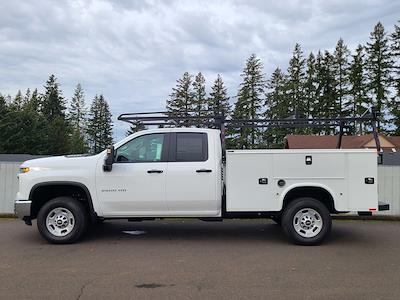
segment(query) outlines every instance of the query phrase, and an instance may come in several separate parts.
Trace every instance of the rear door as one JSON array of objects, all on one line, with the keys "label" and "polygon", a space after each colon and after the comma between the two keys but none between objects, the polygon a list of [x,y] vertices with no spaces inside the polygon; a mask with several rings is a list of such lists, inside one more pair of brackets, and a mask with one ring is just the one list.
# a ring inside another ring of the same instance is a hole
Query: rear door
[{"label": "rear door", "polygon": [[168,165],[168,175],[166,179],[166,200],[168,208],[171,214],[178,216],[199,216],[208,215],[213,216],[219,213],[217,198],[217,173],[215,161],[209,156],[210,148],[214,146],[211,138],[207,133],[197,132],[178,132],[176,133],[171,133],[170,154]]}]

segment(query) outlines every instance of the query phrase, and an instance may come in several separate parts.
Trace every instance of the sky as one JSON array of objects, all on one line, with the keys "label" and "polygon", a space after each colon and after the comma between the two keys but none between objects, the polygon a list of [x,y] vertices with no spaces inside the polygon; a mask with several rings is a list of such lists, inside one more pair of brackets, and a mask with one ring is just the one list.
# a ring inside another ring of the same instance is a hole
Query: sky
[{"label": "sky", "polygon": [[228,88],[229,95],[234,97],[240,82],[240,75],[246,59],[254,52],[262,60],[267,78],[277,66],[286,70],[295,43],[300,43],[305,54],[322,50],[332,50],[340,37],[352,50],[360,43],[365,44],[373,27],[378,21],[382,22],[387,31],[391,31],[400,18],[400,1],[368,0],[353,1],[349,0],[327,1],[307,0],[275,1],[271,0],[187,1],[164,0],[134,1],[115,0],[75,1],[22,0],[18,1],[0,0],[0,93],[15,95],[19,89],[23,90],[37,88],[41,91],[45,82],[50,74],[56,74],[65,98],[70,99],[77,83],[81,83],[85,91],[86,102],[88,106],[96,94],[103,94],[110,105],[114,120],[114,135],[117,140],[124,136],[126,125],[115,119],[120,114],[126,112],[155,111],[164,110],[166,100],[177,80],[186,71],[194,74],[201,72],[206,76],[208,92],[217,74],[221,74]]}]

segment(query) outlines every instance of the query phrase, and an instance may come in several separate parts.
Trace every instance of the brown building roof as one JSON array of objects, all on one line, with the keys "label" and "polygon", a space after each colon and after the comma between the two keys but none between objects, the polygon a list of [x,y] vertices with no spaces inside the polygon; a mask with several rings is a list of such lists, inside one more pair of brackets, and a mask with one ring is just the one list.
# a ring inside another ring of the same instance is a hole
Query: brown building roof
[{"label": "brown building roof", "polygon": [[[339,136],[325,135],[327,136],[299,135],[289,135],[285,137],[285,149],[332,149],[337,147],[338,140]],[[367,135],[353,136],[343,136],[342,140],[342,144],[341,148],[346,149],[371,148],[375,148],[375,142],[372,134]],[[400,136],[389,136],[379,135],[379,139],[381,144],[381,147],[388,150],[393,148],[400,149]]]}]

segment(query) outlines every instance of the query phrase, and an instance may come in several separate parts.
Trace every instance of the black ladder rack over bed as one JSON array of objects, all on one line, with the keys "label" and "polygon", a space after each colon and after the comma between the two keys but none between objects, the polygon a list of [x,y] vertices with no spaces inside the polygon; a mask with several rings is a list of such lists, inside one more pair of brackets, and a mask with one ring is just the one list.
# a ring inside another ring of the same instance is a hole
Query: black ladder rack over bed
[{"label": "black ladder rack over bed", "polygon": [[[378,120],[378,112],[374,106],[371,110],[367,110],[362,116],[358,117],[326,118],[302,118],[295,116],[291,118],[281,119],[226,119],[223,112],[219,115],[199,116],[193,115],[177,116],[165,111],[155,112],[129,113],[121,114],[117,119],[133,124],[140,124],[144,126],[179,127],[201,126],[211,128],[216,128],[221,130],[221,137],[224,147],[225,133],[225,128],[339,128],[337,148],[341,148],[342,141],[342,137],[344,133],[344,128],[348,128],[348,124],[353,124],[361,122],[370,122],[376,145],[378,151],[381,151],[380,143],[376,124]],[[187,114],[194,114],[199,112],[192,111]]]}]

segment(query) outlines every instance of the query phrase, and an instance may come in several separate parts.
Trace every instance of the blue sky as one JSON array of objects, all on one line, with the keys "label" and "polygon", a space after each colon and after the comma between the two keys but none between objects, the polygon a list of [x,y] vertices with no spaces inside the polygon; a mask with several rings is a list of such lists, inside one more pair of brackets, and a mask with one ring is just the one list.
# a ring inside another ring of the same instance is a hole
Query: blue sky
[{"label": "blue sky", "polygon": [[[49,1],[45,0],[25,1],[0,0],[0,93],[15,95],[18,89],[41,88],[50,74],[57,75],[66,99],[70,98],[77,83],[81,83],[85,91],[87,105],[96,94],[103,93],[110,104],[114,119],[121,113],[164,109],[165,101],[176,81],[186,70],[194,74],[200,71],[206,76],[208,88],[219,72],[227,84],[230,95],[234,95],[240,82],[240,74],[247,57],[254,52],[262,59],[267,77],[278,66],[285,69],[296,41],[301,44],[305,54],[323,49],[332,50],[340,36],[351,49],[367,41],[374,25],[380,20],[389,32],[399,19],[400,1],[371,0],[353,1],[272,1],[250,0],[212,1],[122,1]],[[126,126],[118,121],[114,122],[115,139],[122,138]]]}]

